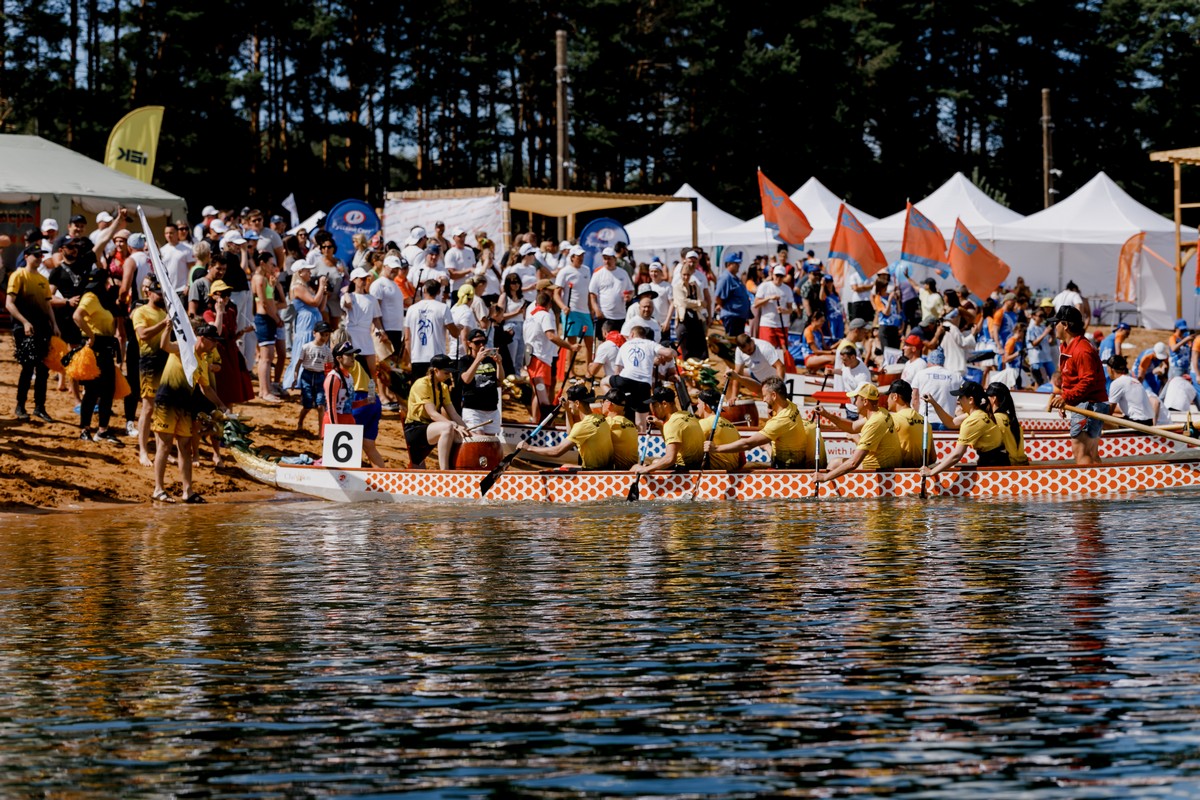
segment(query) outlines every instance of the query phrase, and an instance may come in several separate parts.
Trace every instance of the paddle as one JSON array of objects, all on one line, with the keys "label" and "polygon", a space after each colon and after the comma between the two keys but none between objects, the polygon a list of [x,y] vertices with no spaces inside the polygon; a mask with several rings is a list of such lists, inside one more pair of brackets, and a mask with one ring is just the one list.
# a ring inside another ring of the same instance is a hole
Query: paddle
[{"label": "paddle", "polygon": [[561,406],[561,402],[553,407],[549,413],[530,434],[517,445],[513,452],[503,457],[498,465],[481,480],[479,487],[481,497],[485,497],[502,473],[506,470],[525,443],[537,435],[555,417]]},{"label": "paddle", "polygon": [[[640,498],[640,480],[641,474],[640,472],[635,475],[635,479],[630,486],[627,495],[627,502],[637,502]],[[641,436],[639,436],[639,465],[645,462],[645,447],[641,441]]]},{"label": "paddle", "polygon": [[[708,437],[709,448],[711,449],[715,434],[721,420],[721,414],[725,398],[725,392],[729,386],[729,379],[727,378],[725,386],[722,391],[714,413],[714,423]],[[707,469],[710,462],[710,452],[706,451],[703,456],[698,474],[692,490],[689,496],[689,501],[694,501],[705,469]]]},{"label": "paddle", "polygon": [[929,413],[928,402],[925,402],[925,413],[923,417],[922,452],[922,470],[920,488],[920,499],[927,499],[927,478],[923,471],[927,465],[927,455],[930,432],[930,424],[928,414]]},{"label": "paddle", "polygon": [[819,497],[819,488],[820,484],[816,477],[820,470],[820,458],[822,450],[822,435],[820,421],[820,414],[814,410],[814,421],[816,425],[815,436],[814,470],[813,485],[813,498]]},{"label": "paddle", "polygon": [[1172,432],[1161,428],[1145,425],[1123,418],[1113,416],[1065,404],[1064,410],[1115,425],[1124,427],[1144,433],[1155,435],[1195,447],[1200,447],[1200,440]]}]

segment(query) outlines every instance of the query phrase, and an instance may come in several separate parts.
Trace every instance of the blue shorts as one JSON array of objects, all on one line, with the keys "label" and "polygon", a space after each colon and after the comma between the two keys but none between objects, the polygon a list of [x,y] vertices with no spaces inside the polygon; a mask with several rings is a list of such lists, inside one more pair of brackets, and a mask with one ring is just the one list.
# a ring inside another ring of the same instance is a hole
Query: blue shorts
[{"label": "blue shorts", "polygon": [[[381,404],[377,397],[373,402],[363,406],[352,408],[352,415],[356,424],[363,425],[363,434],[364,440],[374,441],[378,436],[379,424],[382,413]],[[355,391],[354,403],[364,402],[369,394],[364,391]]]},{"label": "blue shorts", "polygon": [[[1074,413],[1069,413],[1068,418],[1070,423],[1069,436],[1074,439],[1086,434],[1089,438],[1097,438],[1101,436],[1103,425],[1102,421]],[[1111,404],[1103,402],[1079,402],[1077,407],[1108,415],[1111,409]]]},{"label": "blue shorts", "polygon": [[563,322],[564,332],[564,336],[569,337],[575,337],[588,336],[592,334],[594,330],[592,317],[587,313],[575,311],[571,311],[567,313]]},{"label": "blue shorts", "polygon": [[305,369],[301,369],[298,384],[303,408],[310,409],[321,409],[325,404],[325,397],[323,389],[324,373]]},{"label": "blue shorts", "polygon": [[254,315],[254,324],[255,332],[259,346],[274,346],[278,327],[274,319],[266,315],[260,314]]}]

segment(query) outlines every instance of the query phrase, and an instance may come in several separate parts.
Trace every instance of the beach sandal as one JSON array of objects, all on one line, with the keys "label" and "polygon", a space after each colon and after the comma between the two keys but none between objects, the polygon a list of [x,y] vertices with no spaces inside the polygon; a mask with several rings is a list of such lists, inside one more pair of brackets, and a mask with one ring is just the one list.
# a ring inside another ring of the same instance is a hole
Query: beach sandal
[{"label": "beach sandal", "polygon": [[199,494],[193,493],[183,500],[183,504],[205,504],[207,501]]},{"label": "beach sandal", "polygon": [[152,493],[151,502],[172,504],[176,502],[174,498],[164,491],[156,491]]}]

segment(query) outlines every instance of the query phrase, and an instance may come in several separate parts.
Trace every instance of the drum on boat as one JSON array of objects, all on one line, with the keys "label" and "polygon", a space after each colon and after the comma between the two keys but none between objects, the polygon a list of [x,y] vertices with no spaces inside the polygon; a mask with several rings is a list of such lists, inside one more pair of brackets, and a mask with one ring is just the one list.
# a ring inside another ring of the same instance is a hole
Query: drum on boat
[{"label": "drum on boat", "polygon": [[484,470],[489,471],[498,466],[503,456],[503,447],[499,436],[491,435],[472,435],[456,445],[452,457],[453,467],[457,470]]},{"label": "drum on boat", "polygon": [[751,398],[741,398],[723,406],[721,416],[735,425],[757,428],[759,425],[760,417],[756,399]]}]

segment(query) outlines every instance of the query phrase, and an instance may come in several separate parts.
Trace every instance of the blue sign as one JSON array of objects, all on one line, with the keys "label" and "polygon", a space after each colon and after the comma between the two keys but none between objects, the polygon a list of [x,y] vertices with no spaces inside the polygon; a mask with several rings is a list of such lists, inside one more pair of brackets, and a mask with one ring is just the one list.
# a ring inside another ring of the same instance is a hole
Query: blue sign
[{"label": "blue sign", "polygon": [[381,223],[373,208],[366,202],[359,200],[344,200],[333,207],[323,221],[324,228],[333,236],[339,258],[348,265],[352,262],[354,247],[352,239],[354,234],[361,233],[370,238],[380,231]]},{"label": "blue sign", "polygon": [[585,264],[593,270],[604,264],[600,254],[604,248],[614,246],[618,241],[628,245],[630,240],[626,231],[620,223],[610,218],[598,218],[587,223],[579,234],[579,245],[586,251]]}]

